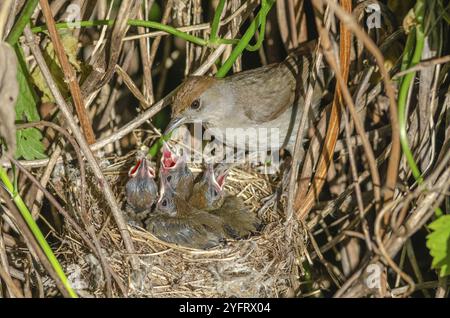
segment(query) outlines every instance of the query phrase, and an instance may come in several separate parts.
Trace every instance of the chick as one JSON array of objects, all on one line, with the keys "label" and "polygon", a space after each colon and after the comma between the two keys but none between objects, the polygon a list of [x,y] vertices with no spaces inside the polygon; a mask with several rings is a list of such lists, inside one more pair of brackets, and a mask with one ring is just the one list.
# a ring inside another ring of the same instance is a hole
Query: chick
[{"label": "chick", "polygon": [[212,164],[208,164],[200,181],[194,185],[194,190],[189,202],[194,207],[201,209],[219,217],[224,221],[224,230],[229,237],[236,239],[245,238],[258,231],[261,227],[262,223],[256,215],[248,210],[242,199],[230,195],[225,192],[224,187],[225,180],[231,166],[219,165],[215,172]]},{"label": "chick", "polygon": [[[161,159],[160,176],[166,178],[169,184],[172,189],[176,190],[178,196],[185,200],[186,200],[191,196],[193,183],[194,183],[194,176],[190,169],[188,168],[187,163],[187,158],[186,154],[178,156],[172,151],[165,142],[162,149],[163,155]],[[179,186],[182,179],[183,181],[184,187]]]},{"label": "chick", "polygon": [[128,174],[130,178],[126,184],[127,212],[129,224],[141,226],[141,222],[150,212],[153,205],[157,198],[157,186],[155,180],[155,171],[150,165],[149,161],[144,157],[138,159],[136,164],[130,169]]},{"label": "chick", "polygon": [[[177,194],[178,192],[171,187],[168,178],[169,172],[165,170],[161,170],[161,192],[159,201],[157,202],[155,210],[146,222],[146,229],[160,239],[167,242],[198,249],[206,249],[214,247],[224,242],[226,235],[223,220],[217,216],[193,207],[185,200]],[[176,188],[184,187],[186,179],[181,179]]]},{"label": "chick", "polygon": [[[191,205],[199,209],[202,209],[206,211],[211,211],[216,210],[222,206],[225,198],[225,192],[223,188],[225,180],[229,170],[223,165],[219,166],[220,170],[214,172],[214,164],[205,164],[205,169],[202,174],[199,181],[194,184],[192,194],[190,197],[189,202]],[[218,178],[215,177],[215,173],[219,173]]]}]

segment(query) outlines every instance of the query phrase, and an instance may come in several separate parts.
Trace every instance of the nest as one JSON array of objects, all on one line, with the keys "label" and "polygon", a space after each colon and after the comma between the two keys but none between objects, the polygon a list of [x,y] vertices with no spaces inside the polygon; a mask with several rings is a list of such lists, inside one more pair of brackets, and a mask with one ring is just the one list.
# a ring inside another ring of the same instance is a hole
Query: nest
[{"label": "nest", "polygon": [[[164,242],[143,229],[129,226],[138,261],[138,269],[132,270],[118,229],[110,213],[103,208],[107,206],[95,183],[95,179],[88,174],[88,186],[86,190],[86,204],[90,209],[89,213],[112,270],[117,274],[126,290],[125,294],[113,283],[113,296],[146,297],[282,297],[292,295],[294,282],[299,280],[296,274],[297,267],[303,259],[303,251],[298,246],[305,246],[303,234],[295,220],[286,223],[284,204],[263,204],[265,199],[274,193],[275,182],[266,175],[262,175],[249,168],[238,167],[231,170],[225,186],[228,192],[242,198],[252,214],[256,212],[265,225],[259,234],[243,240],[227,241],[225,245],[206,250],[200,250],[179,246]],[[84,247],[77,234],[67,223],[64,243],[59,250],[63,265],[69,275],[69,279],[79,295],[86,297],[105,297],[105,281],[99,260],[88,250]],[[125,157],[105,159],[102,163],[105,168],[104,173],[114,190],[119,201],[124,206],[124,186],[127,180],[126,173],[133,162],[135,156],[131,153]],[[76,188],[77,176],[66,174],[61,183],[66,187]],[[200,166],[189,166],[194,173],[200,172]],[[78,201],[74,195],[73,200]]]}]

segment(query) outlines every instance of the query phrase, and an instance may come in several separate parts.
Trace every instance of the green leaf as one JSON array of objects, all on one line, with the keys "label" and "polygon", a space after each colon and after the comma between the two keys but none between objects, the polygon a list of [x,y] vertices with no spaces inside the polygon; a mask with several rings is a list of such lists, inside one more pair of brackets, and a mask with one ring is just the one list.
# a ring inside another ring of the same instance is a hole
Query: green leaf
[{"label": "green leaf", "polygon": [[426,245],[430,251],[431,256],[433,257],[432,266],[434,268],[440,270],[440,276],[446,276],[450,275],[450,215],[443,215],[431,223],[429,227],[432,231],[427,237],[427,241]]},{"label": "green leaf", "polygon": [[[29,73],[25,62],[23,53],[20,47],[16,45],[15,50],[18,58],[19,64],[17,75],[19,86],[19,95],[15,107],[16,121],[21,122],[30,122],[40,120],[40,117],[37,111],[37,99],[29,81]],[[28,128],[16,132],[16,137],[17,147],[15,155],[16,158],[23,158],[27,160],[42,159],[46,158],[45,151],[42,141],[42,135],[40,131],[34,128]]]},{"label": "green leaf", "polygon": [[148,17],[150,21],[160,21],[162,16],[162,14],[161,7],[155,2],[153,2],[153,4],[150,9],[149,12],[149,17]]},{"label": "green leaf", "polygon": [[28,82],[29,75],[27,67],[25,63],[23,53],[20,47],[16,46],[15,50],[18,58],[19,64],[17,75],[18,83],[19,81],[19,94],[17,102],[15,108],[17,121],[37,121],[41,119],[37,111],[37,105],[35,95],[31,88],[29,81]]},{"label": "green leaf", "polygon": [[22,157],[27,160],[44,159],[46,158],[45,151],[42,141],[43,136],[39,130],[35,128],[25,128],[27,129],[18,130],[16,133],[17,147],[16,154],[16,158]]}]

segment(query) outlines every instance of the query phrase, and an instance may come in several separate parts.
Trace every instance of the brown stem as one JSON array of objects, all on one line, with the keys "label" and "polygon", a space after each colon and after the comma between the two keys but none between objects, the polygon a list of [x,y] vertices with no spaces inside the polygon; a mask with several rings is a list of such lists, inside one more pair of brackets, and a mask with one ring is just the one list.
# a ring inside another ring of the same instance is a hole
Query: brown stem
[{"label": "brown stem", "polygon": [[39,0],[41,8],[47,24],[49,34],[55,49],[59,61],[63,72],[65,76],[65,80],[68,84],[74,103],[77,114],[86,139],[89,145],[95,143],[95,136],[86,110],[84,104],[79,85],[77,81],[76,74],[69,62],[57,30],[55,24],[55,23],[49,4],[47,0]]},{"label": "brown stem", "polygon": [[69,298],[70,296],[56,272],[50,263],[48,259],[40,247],[28,226],[25,222],[22,216],[11,199],[9,193],[0,185],[0,197],[2,197],[5,202],[8,209],[18,229],[23,236],[27,245],[29,250],[33,250],[33,252],[36,256],[37,260],[39,260],[43,266],[55,282],[56,286],[61,293],[64,297]]},{"label": "brown stem", "polygon": [[348,13],[338,5],[332,1],[328,0],[321,0],[326,2],[342,22],[346,24],[346,27],[352,31],[363,43],[367,49],[374,57],[378,66],[384,82],[386,93],[389,99],[389,112],[391,121],[392,137],[392,142],[391,154],[389,158],[384,194],[384,199],[385,203],[393,198],[394,190],[396,185],[398,174],[398,169],[400,161],[400,144],[398,123],[395,93],[389,74],[385,66],[383,54],[373,41],[367,34],[358,24],[352,15]]},{"label": "brown stem", "polygon": [[131,258],[133,267],[137,265],[137,261],[134,256],[134,250],[133,244],[125,222],[123,214],[116,201],[113,193],[100,168],[98,163],[78,126],[73,118],[71,113],[65,100],[58,88],[46,63],[39,47],[34,42],[34,37],[28,25],[24,31],[26,38],[29,43],[30,48],[49,88],[55,98],[56,102],[68,125],[78,143],[90,166],[98,182],[100,190],[104,195],[113,215],[123,240],[126,249],[129,254],[133,255]]}]

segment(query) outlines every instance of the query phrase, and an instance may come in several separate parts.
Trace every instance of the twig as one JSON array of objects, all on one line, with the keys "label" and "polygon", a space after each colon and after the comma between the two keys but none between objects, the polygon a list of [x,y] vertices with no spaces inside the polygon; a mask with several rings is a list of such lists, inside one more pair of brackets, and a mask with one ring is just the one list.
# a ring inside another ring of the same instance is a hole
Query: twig
[{"label": "twig", "polygon": [[[9,268],[9,264],[7,256],[6,249],[5,241],[3,238],[3,224],[1,218],[0,219],[0,268],[4,268],[5,274],[9,276],[10,275]],[[12,296],[14,293],[14,291],[10,290],[9,289],[9,292]],[[2,290],[0,290],[0,297],[3,297]],[[8,285],[7,283],[7,287],[9,288]]]},{"label": "twig", "polygon": [[383,54],[373,41],[356,22],[352,15],[348,13],[333,1],[327,0],[321,0],[326,2],[339,18],[364,44],[368,50],[374,57],[376,61],[383,79],[385,86],[386,93],[389,99],[389,110],[392,132],[392,142],[391,154],[388,165],[386,182],[385,183],[384,198],[386,202],[392,199],[398,176],[398,168],[400,161],[400,143],[395,93],[389,74],[385,66]]},{"label": "twig", "polygon": [[[317,52],[312,75],[312,82],[309,84],[305,99],[303,114],[297,133],[296,138],[293,154],[292,168],[289,183],[289,189],[287,209],[287,220],[290,220],[294,214],[294,209],[296,212],[298,208],[297,203],[295,188],[298,171],[301,158],[303,152],[301,150],[303,142],[303,138],[305,131],[307,121],[309,112],[311,107],[312,99],[314,91],[315,79],[317,73],[322,63],[323,56],[321,52],[319,52],[319,46],[317,46],[316,51]],[[293,204],[295,199],[295,205]],[[302,217],[298,215],[300,218]]]},{"label": "twig", "polygon": [[81,191],[80,200],[81,201],[80,208],[80,214],[86,228],[93,241],[94,245],[92,245],[90,240],[85,235],[74,219],[66,212],[55,198],[45,188],[45,186],[38,182],[33,175],[29,172],[16,160],[10,157],[8,158],[34,183],[35,183],[40,190],[55,207],[58,211],[74,228],[85,242],[97,256],[100,259],[105,275],[108,296],[112,296],[112,292],[110,274],[110,270],[103,252],[102,251],[101,245],[95,233],[93,226],[88,217],[85,208],[84,200],[85,196],[85,189],[86,183],[84,162],[81,155],[78,145],[71,135],[63,128],[51,122],[40,121],[21,125],[17,125],[18,129],[39,126],[45,126],[53,128],[65,136],[74,149],[80,166]]},{"label": "twig", "polygon": [[414,72],[420,71],[432,66],[439,64],[444,64],[450,62],[450,55],[432,59],[420,62],[414,66],[407,69],[403,71],[396,73],[393,77],[393,79],[397,79],[409,73]]},{"label": "twig", "polygon": [[[40,184],[45,188],[51,176],[53,169],[61,155],[62,150],[61,146],[57,145],[54,150],[51,156],[50,155],[49,163],[46,167],[40,179]],[[43,197],[44,197],[43,192],[38,190],[32,206],[32,210],[31,212],[34,219],[37,219],[40,210]]]},{"label": "twig", "polygon": [[[124,37],[123,41],[135,40],[142,37],[146,38],[150,38],[169,35],[172,34],[165,31],[154,31],[144,34],[136,35]],[[219,22],[219,27],[227,24],[234,19],[239,15],[245,10],[246,10],[250,2],[256,2],[254,1],[246,1],[234,12],[229,16],[225,18]],[[206,30],[210,28],[210,23],[201,23],[203,24],[198,24],[185,26],[174,29],[181,32],[186,32]]]},{"label": "twig", "polygon": [[95,234],[95,230],[92,224],[89,220],[86,212],[83,209],[80,214],[87,230],[92,239],[93,244],[84,233],[80,226],[76,222],[58,202],[53,196],[53,195],[40,185],[38,180],[17,161],[10,157],[9,159],[34,183],[36,184],[46,197],[55,207],[58,211],[68,222],[80,236],[90,249],[100,260],[105,276],[108,297],[112,297],[111,275],[113,277],[121,290],[124,294],[126,293],[125,288],[118,277],[109,265],[103,252],[100,242]]},{"label": "twig", "polygon": [[[111,135],[99,140],[94,144],[90,146],[91,151],[97,151],[112,143],[116,142],[142,125],[154,116],[166,106],[168,105],[175,91],[173,91],[159,101],[154,104],[148,109],[123,126]],[[192,75],[202,75],[206,73],[210,67],[214,64],[217,59],[224,51],[227,46],[226,44],[221,44],[212,52],[204,62]],[[47,166],[49,159],[40,159],[42,160],[20,161],[25,167],[36,167]],[[0,162],[4,167],[10,167],[9,162]],[[227,38],[232,36],[231,31],[226,34]]]},{"label": "twig", "polygon": [[[305,218],[313,205],[316,198],[320,192],[324,184],[329,165],[333,155],[339,132],[339,125],[341,118],[339,103],[341,103],[343,89],[340,85],[336,87],[333,102],[331,108],[330,118],[324,143],[316,170],[316,174],[313,178],[312,184],[305,198],[301,198],[299,193],[296,198],[295,207],[297,211],[297,215],[301,219]],[[336,76],[340,76],[345,84],[348,77],[350,58],[350,34],[343,24],[341,23],[342,34],[340,42],[340,55],[342,66],[342,76],[339,72],[337,66],[334,70]],[[323,26],[317,14],[315,18],[317,27],[319,31],[321,41],[321,45],[324,50],[324,54],[328,61],[329,59],[331,45],[328,33],[329,26]],[[351,2],[345,0],[344,3],[346,10],[351,10]],[[313,0],[313,4],[321,14],[322,8]]]},{"label": "twig", "polygon": [[[445,196],[441,191],[428,191],[419,201],[415,210],[411,212],[408,218],[404,223],[403,227],[404,231],[399,236],[395,233],[385,242],[381,241],[379,230],[380,229],[381,219],[386,212],[392,210],[397,204],[408,204],[412,199],[422,195],[425,189],[430,189],[432,185],[436,188],[447,189],[450,185],[450,169],[447,168],[443,173],[437,175],[437,180],[431,176],[412,193],[406,197],[401,197],[386,204],[377,216],[375,233],[377,237],[377,242],[382,243],[380,252],[385,252],[390,261],[398,253],[406,241],[423,226],[434,213],[433,206],[439,206]],[[346,284],[335,294],[344,297],[363,297],[367,291],[360,280],[355,283],[351,286]],[[362,273],[364,268],[379,261],[380,257],[376,256],[369,261],[362,265],[358,273]]]},{"label": "twig", "polygon": [[372,243],[370,238],[369,227],[366,219],[364,216],[364,205],[362,197],[362,193],[361,188],[358,182],[358,174],[353,150],[350,138],[350,125],[345,111],[343,111],[343,116],[345,127],[347,147],[349,154],[349,158],[352,176],[355,187],[355,191],[357,202],[359,212],[362,224],[362,227],[366,244],[369,251],[372,251]]},{"label": "twig", "polygon": [[[150,105],[154,103],[153,82],[152,78],[150,54],[148,48],[150,44],[150,39],[142,37],[139,40],[139,44],[140,54],[142,66],[142,73],[143,81],[142,86],[145,103],[141,102],[141,106],[145,109]],[[145,32],[145,27],[137,27],[138,34],[141,34]],[[142,18],[142,13],[143,12],[139,11],[138,18]]]},{"label": "twig", "polygon": [[[366,156],[371,174],[373,185],[376,206],[378,207],[381,203],[381,196],[380,192],[381,181],[372,147],[367,137],[362,123],[356,111],[355,106],[349,91],[345,80],[341,74],[339,66],[332,52],[330,43],[329,42],[329,35],[326,29],[319,26],[319,31],[324,40],[324,54],[327,61],[335,73],[336,78],[341,91],[342,96],[352,117],[357,132],[360,136]],[[317,6],[316,0],[313,5]],[[341,19],[342,23],[347,23],[342,20]],[[339,9],[345,12],[342,8]]]},{"label": "twig", "polygon": [[[40,49],[34,42],[34,37],[29,27],[25,27],[24,33],[37,62],[46,81],[68,125],[75,137],[82,151],[91,167],[94,174],[98,181],[101,191],[104,195],[113,215],[122,237],[127,253],[134,254],[134,249],[133,244],[121,211],[118,206],[113,193],[100,168],[95,157],[94,156],[72,116],[67,104],[54,81]],[[132,264],[135,265],[134,258],[132,259]]]},{"label": "twig", "polygon": [[0,185],[0,195],[5,201],[14,222],[17,227],[24,238],[30,251],[33,250],[37,258],[42,264],[54,281],[58,289],[64,297],[72,297],[68,291],[47,257],[44,253],[39,244],[20,213],[10,197],[10,194]]},{"label": "twig", "polygon": [[13,297],[18,298],[24,298],[22,291],[18,288],[7,271],[0,267],[0,277],[6,284],[8,290]]},{"label": "twig", "polygon": [[95,143],[95,136],[86,110],[84,104],[79,85],[78,84],[75,72],[69,62],[57,30],[56,28],[54,19],[49,5],[47,0],[39,0],[41,8],[47,24],[49,33],[53,44],[65,78],[65,82],[67,82],[71,93],[77,114],[86,139],[89,145]]},{"label": "twig", "polygon": [[[130,0],[128,1],[122,1],[118,10],[116,19],[112,21],[108,19],[106,22],[113,25],[112,29],[109,35],[110,43],[107,51],[104,46],[103,46],[93,62],[93,70],[86,78],[81,87],[82,96],[87,100],[91,101],[99,90],[103,86],[110,80],[113,74],[115,65],[116,65],[119,58],[122,46],[122,40],[126,33],[129,27],[128,23],[130,15],[132,18],[138,12],[140,1],[136,0]],[[107,57],[107,52],[109,53]]]},{"label": "twig", "polygon": [[379,250],[382,254],[383,258],[394,271],[399,275],[409,284],[409,288],[407,292],[405,292],[405,297],[409,296],[415,289],[415,284],[412,278],[399,268],[393,260],[386,250],[384,243],[382,241],[382,235],[381,231],[382,225],[382,221],[385,213],[391,210],[390,209],[384,208],[377,216],[375,223],[375,230],[374,228],[375,237]]},{"label": "twig", "polygon": [[[112,114],[116,104],[119,94],[120,87],[123,82],[123,78],[116,78],[114,84],[110,86],[112,87],[112,91],[109,95],[109,97],[105,106],[101,117],[97,126],[97,129],[100,130],[104,128],[107,124],[111,124]],[[133,43],[128,45],[127,44],[123,45],[129,47],[129,49],[124,56],[122,66],[124,70],[128,69],[130,65],[132,60],[135,56],[135,48]],[[116,64],[116,67],[120,65]]]}]

